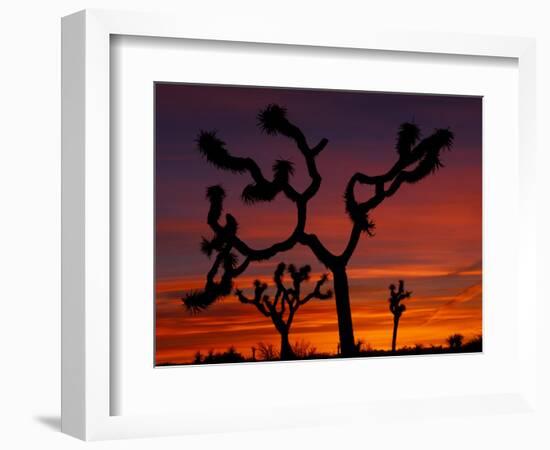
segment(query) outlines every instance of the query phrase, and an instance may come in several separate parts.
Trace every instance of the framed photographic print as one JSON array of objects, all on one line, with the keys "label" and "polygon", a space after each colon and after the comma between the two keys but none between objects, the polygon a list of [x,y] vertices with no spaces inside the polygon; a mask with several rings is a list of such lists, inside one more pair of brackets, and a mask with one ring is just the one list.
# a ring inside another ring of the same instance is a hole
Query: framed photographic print
[{"label": "framed photographic print", "polygon": [[482,132],[482,97],[425,95],[163,83],[155,85],[155,265],[156,283],[155,362],[157,366],[376,356],[478,352],[482,351]]},{"label": "framed photographic print", "polygon": [[527,350],[536,341],[534,272],[531,268],[535,246],[532,186],[534,107],[534,44],[530,39],[426,34],[313,32],[229,26],[207,32],[195,19],[146,14],[87,11],[63,18],[63,248],[62,429],[67,433],[86,440],[298,426],[381,422],[371,430],[397,418],[490,417],[507,411],[524,418],[536,413],[536,354]]}]

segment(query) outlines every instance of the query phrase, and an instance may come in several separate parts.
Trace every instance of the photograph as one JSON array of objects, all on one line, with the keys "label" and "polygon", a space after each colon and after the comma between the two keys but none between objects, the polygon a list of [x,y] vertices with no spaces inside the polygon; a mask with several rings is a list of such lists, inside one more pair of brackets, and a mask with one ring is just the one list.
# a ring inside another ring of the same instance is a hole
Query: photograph
[{"label": "photograph", "polygon": [[156,82],[154,86],[155,248],[154,252],[155,294],[155,367],[211,364],[482,352],[482,97],[409,93]]}]

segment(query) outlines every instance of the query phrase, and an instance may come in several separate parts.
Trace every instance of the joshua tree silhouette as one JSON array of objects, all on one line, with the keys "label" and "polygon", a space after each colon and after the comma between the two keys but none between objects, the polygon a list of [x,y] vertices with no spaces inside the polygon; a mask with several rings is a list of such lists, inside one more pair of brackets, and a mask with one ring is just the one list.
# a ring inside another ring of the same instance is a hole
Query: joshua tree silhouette
[{"label": "joshua tree silhouette", "polygon": [[[443,166],[440,159],[441,150],[452,147],[453,135],[449,129],[439,129],[420,141],[420,130],[415,124],[403,123],[398,130],[396,144],[397,160],[386,173],[374,176],[358,172],[351,177],[346,186],[344,195],[346,211],[352,223],[348,241],[342,252],[336,254],[329,251],[316,235],[306,232],[308,203],[318,192],[322,179],[317,167],[316,158],[326,148],[328,141],[325,137],[316,145],[311,147],[300,129],[288,120],[286,109],[272,103],[258,114],[258,127],[268,135],[281,135],[293,140],[304,159],[311,182],[302,192],[297,191],[290,182],[294,169],[293,162],[277,159],[273,165],[273,176],[271,181],[266,178],[258,165],[253,159],[234,156],[227,150],[226,145],[213,131],[200,131],[197,140],[198,148],[209,163],[220,169],[242,174],[247,172],[253,181],[244,188],[241,196],[244,203],[269,202],[282,192],[296,207],[296,225],[288,237],[265,248],[252,248],[239,237],[237,220],[230,214],[225,214],[225,223],[220,223],[225,193],[220,185],[207,188],[207,197],[211,206],[206,220],[214,234],[213,239],[203,239],[201,250],[210,257],[216,253],[213,264],[207,275],[204,289],[188,293],[183,299],[185,306],[195,312],[208,307],[218,299],[231,293],[234,279],[244,272],[252,261],[266,260],[299,244],[309,247],[318,260],[332,272],[341,352],[344,357],[356,355],[356,350],[352,322],[348,281],[346,269],[362,235],[373,236],[374,223],[368,214],[386,199],[394,195],[404,183],[417,183]],[[374,194],[364,201],[356,200],[355,189],[357,184],[374,186]],[[234,252],[238,252],[242,257],[241,263]],[[216,280],[217,272],[221,270],[221,276]]]},{"label": "joshua tree silhouette", "polygon": [[[250,299],[243,294],[242,290],[238,289],[234,292],[241,302],[247,304],[252,304],[265,316],[270,318],[281,337],[280,360],[294,359],[295,356],[289,341],[289,334],[293,319],[298,309],[312,299],[328,299],[332,297],[332,291],[321,292],[321,289],[328,279],[328,275],[323,274],[317,282],[313,290],[308,294],[302,297],[301,285],[310,278],[311,267],[306,265],[298,269],[291,264],[287,267],[284,263],[280,263],[275,270],[273,279],[276,287],[276,292],[272,301],[269,296],[264,294],[269,285],[258,280],[254,280],[254,298]],[[285,269],[292,278],[292,287],[288,288],[284,286],[283,279]]]},{"label": "joshua tree silhouette", "polygon": [[399,279],[398,289],[393,283],[389,287],[390,293],[389,304],[389,308],[394,317],[393,331],[392,338],[392,352],[396,352],[396,343],[398,326],[400,318],[403,313],[406,309],[405,304],[402,304],[401,301],[411,296],[412,292],[404,290],[404,281]]},{"label": "joshua tree silhouette", "polygon": [[461,334],[452,334],[454,335],[450,335],[447,339],[447,341],[451,350],[460,350],[462,347],[464,336]]}]

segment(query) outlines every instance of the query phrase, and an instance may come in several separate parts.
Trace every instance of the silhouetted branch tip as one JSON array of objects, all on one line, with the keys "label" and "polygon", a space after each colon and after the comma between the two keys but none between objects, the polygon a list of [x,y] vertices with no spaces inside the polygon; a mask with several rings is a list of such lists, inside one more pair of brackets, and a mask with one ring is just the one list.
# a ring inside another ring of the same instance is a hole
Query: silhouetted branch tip
[{"label": "silhouetted branch tip", "polygon": [[420,161],[415,169],[411,173],[410,171],[407,178],[407,182],[413,184],[419,182],[427,176],[434,173],[438,170],[444,166],[440,159],[439,151],[429,151]]},{"label": "silhouetted branch tip", "polygon": [[288,182],[290,176],[294,174],[294,165],[291,161],[287,160],[277,160],[273,165],[274,181],[282,183]]},{"label": "silhouetted branch tip", "polygon": [[451,150],[454,140],[454,134],[448,129],[437,129],[432,135],[425,139],[417,146],[416,150],[421,155],[417,166],[412,171],[404,172],[404,180],[409,183],[417,183],[429,175],[434,173],[444,166],[440,158],[440,152],[445,149]]},{"label": "silhouetted branch tip", "polygon": [[370,217],[367,211],[360,207],[355,198],[354,191],[354,183],[349,182],[344,194],[344,199],[346,212],[351,220],[355,224],[365,233],[371,238],[375,235],[374,231],[376,227],[375,223]]},{"label": "silhouetted branch tip", "polygon": [[277,265],[277,267],[275,273],[276,274],[282,275],[286,268],[286,264],[282,262]]},{"label": "silhouetted branch tip", "polygon": [[323,138],[316,146],[311,149],[312,154],[315,156],[318,154],[325,148],[329,141],[325,138]]},{"label": "silhouetted branch tip", "polygon": [[198,148],[202,155],[206,157],[207,161],[218,168],[238,173],[244,172],[247,168],[245,159],[233,157],[225,147],[225,142],[218,138],[215,131],[201,131],[196,141],[198,145]]},{"label": "silhouetted branch tip", "polygon": [[270,135],[274,135],[283,130],[288,124],[286,116],[287,109],[276,104],[269,104],[266,108],[258,113],[257,117],[258,121],[258,125],[262,132]]},{"label": "silhouetted branch tip", "polygon": [[420,130],[416,124],[410,123],[403,123],[399,128],[396,146],[399,155],[404,156],[409,154],[412,148],[416,143],[420,136]]},{"label": "silhouetted branch tip", "polygon": [[298,274],[301,280],[305,281],[309,280],[311,271],[311,266],[307,265],[300,267]]},{"label": "silhouetted branch tip", "polygon": [[281,191],[274,184],[265,182],[267,183],[256,183],[247,185],[243,190],[241,197],[243,201],[247,204],[252,204],[258,202],[269,202],[273,200],[277,195]]},{"label": "silhouetted branch tip", "polygon": [[225,199],[226,195],[224,188],[220,185],[214,185],[207,188],[206,195],[207,199],[211,202],[221,202]]},{"label": "silhouetted branch tip", "polygon": [[218,138],[216,131],[209,131],[201,130],[198,136],[195,141],[197,143],[199,150],[203,155],[207,156],[211,152],[223,149],[225,142]]},{"label": "silhouetted branch tip", "polygon": [[447,129],[436,129],[433,136],[440,147],[445,149],[450,150],[454,142],[454,133],[450,129],[446,128]]},{"label": "silhouetted branch tip", "polygon": [[189,293],[181,299],[188,312],[192,314],[197,314],[205,310],[218,299],[206,290],[198,290]]}]

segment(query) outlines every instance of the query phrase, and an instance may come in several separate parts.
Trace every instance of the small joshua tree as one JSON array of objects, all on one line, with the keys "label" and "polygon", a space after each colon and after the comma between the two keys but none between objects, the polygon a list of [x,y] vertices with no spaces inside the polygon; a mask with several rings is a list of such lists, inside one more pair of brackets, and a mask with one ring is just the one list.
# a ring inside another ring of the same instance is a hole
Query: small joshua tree
[{"label": "small joshua tree", "polygon": [[[295,355],[289,340],[289,333],[295,315],[299,308],[313,299],[328,299],[332,297],[332,291],[328,290],[322,293],[321,289],[328,279],[326,274],[322,275],[311,292],[304,296],[302,292],[302,283],[310,279],[311,266],[306,265],[298,269],[292,264],[287,266],[281,262],[276,268],[273,279],[276,287],[276,292],[273,300],[265,293],[269,285],[258,280],[254,281],[254,298],[249,298],[244,295],[242,290],[238,289],[234,291],[241,303],[253,305],[265,316],[270,318],[281,337],[280,360],[294,359]],[[290,275],[292,282],[291,287],[286,287],[283,281],[285,270]]]},{"label": "small joshua tree", "polygon": [[[225,195],[224,189],[218,185],[207,188],[207,198],[210,203],[207,222],[213,233],[213,237],[202,241],[202,251],[210,257],[216,255],[211,268],[207,275],[204,289],[187,293],[182,300],[187,308],[194,312],[202,311],[231,293],[234,280],[246,270],[250,262],[268,260],[299,245],[307,246],[316,257],[332,274],[341,353],[344,358],[358,354],[353,329],[347,268],[362,236],[373,236],[375,225],[371,218],[372,211],[396,193],[403,185],[417,183],[444,167],[440,157],[442,150],[451,148],[454,137],[449,129],[437,129],[430,135],[421,139],[420,129],[413,123],[402,123],[398,130],[395,147],[396,159],[386,172],[375,175],[358,172],[352,175],[347,183],[344,194],[345,209],[352,225],[344,248],[339,253],[332,253],[315,234],[307,232],[309,202],[319,191],[323,179],[317,167],[317,158],[327,147],[328,141],[325,137],[315,145],[310,145],[301,129],[289,120],[285,108],[272,103],[258,113],[258,126],[263,133],[271,136],[280,135],[294,142],[305,163],[310,182],[302,192],[296,189],[293,182],[294,164],[286,160],[276,160],[272,167],[272,176],[267,178],[255,159],[233,155],[214,131],[201,131],[197,138],[198,150],[210,164],[222,170],[251,177],[250,183],[244,187],[241,196],[243,202],[250,205],[261,202],[271,202],[279,195],[285,196],[296,210],[296,224],[292,232],[283,239],[263,248],[253,248],[239,236],[237,219],[229,213],[222,217]],[[360,185],[372,186],[375,190],[370,197],[361,200],[356,197],[356,188]]]},{"label": "small joshua tree", "polygon": [[396,343],[398,326],[400,318],[403,313],[406,309],[405,303],[404,305],[401,301],[411,296],[412,292],[404,290],[404,281],[399,279],[398,289],[393,283],[389,287],[390,293],[389,304],[389,308],[394,317],[393,331],[392,338],[392,352],[395,353],[396,349]]},{"label": "small joshua tree", "polygon": [[449,344],[449,348],[452,350],[460,350],[462,347],[464,336],[461,334],[452,334],[454,335],[450,335],[447,339],[447,343]]}]

